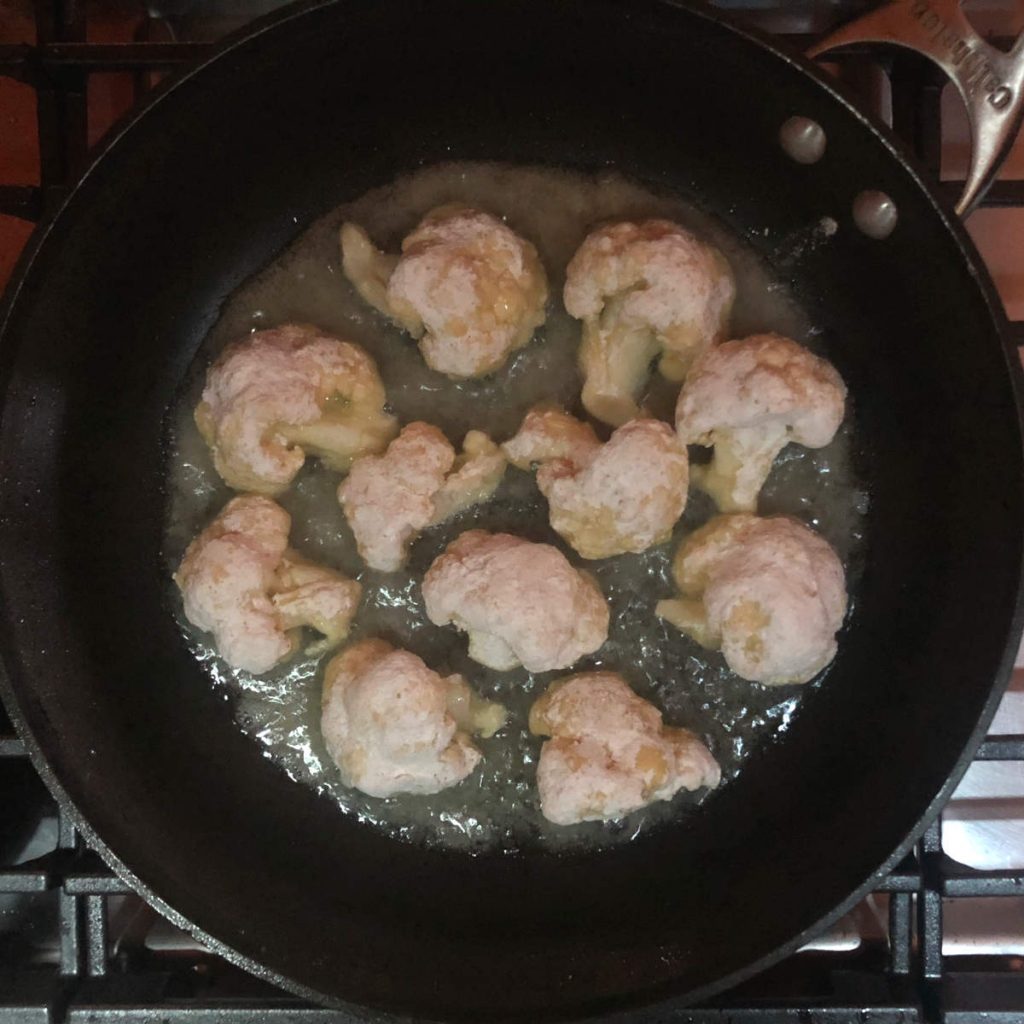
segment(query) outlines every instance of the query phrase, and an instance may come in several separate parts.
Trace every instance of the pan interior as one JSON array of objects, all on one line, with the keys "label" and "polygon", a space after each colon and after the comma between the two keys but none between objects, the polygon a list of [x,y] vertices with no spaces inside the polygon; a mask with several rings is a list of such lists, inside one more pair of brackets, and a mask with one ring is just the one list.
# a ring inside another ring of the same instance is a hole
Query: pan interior
[{"label": "pan interior", "polygon": [[[256,330],[289,322],[312,323],[362,345],[375,358],[400,423],[423,419],[444,429],[456,446],[469,429],[484,429],[500,442],[514,434],[527,411],[538,402],[557,402],[582,416],[577,358],[580,328],[560,303],[565,267],[590,228],[611,219],[663,217],[683,224],[728,254],[740,296],[732,320],[736,338],[773,329],[818,349],[815,330],[785,288],[745,244],[714,219],[676,197],[652,192],[609,171],[599,175],[481,163],[449,163],[420,170],[325,215],[229,299],[217,324],[204,341],[172,419],[171,483],[165,556],[168,585],[187,544],[231,498],[192,419],[211,362],[226,345]],[[470,849],[595,848],[622,842],[689,812],[709,793],[683,793],[614,822],[553,827],[540,812],[534,779],[541,742],[527,731],[528,708],[552,680],[567,673],[492,672],[467,658],[465,639],[429,623],[418,586],[431,562],[465,529],[485,528],[554,544],[597,579],[611,606],[611,637],[601,650],[573,668],[621,671],[635,689],[665,712],[668,723],[693,729],[710,743],[728,781],[735,776],[752,746],[784,736],[799,708],[804,688],[754,686],[729,673],[721,656],[707,651],[653,614],[657,599],[672,595],[671,559],[682,538],[713,515],[713,504],[696,490],[671,541],[639,554],[585,563],[554,532],[532,475],[510,467],[495,497],[417,539],[404,570],[385,574],[366,570],[336,499],[339,474],[312,460],[279,501],[293,516],[293,543],[307,556],[358,578],[365,591],[351,639],[378,635],[419,655],[441,674],[460,672],[475,689],[510,708],[510,724],[482,746],[485,761],[467,780],[438,794],[375,799],[343,785],[323,743],[319,728],[321,656],[293,658],[261,678],[234,671],[217,656],[210,639],[182,622],[184,633],[213,680],[235,696],[235,719],[292,778],[313,786],[351,814],[398,837]],[[413,340],[368,308],[340,271],[338,233],[343,221],[359,223],[392,252],[426,212],[451,201],[494,212],[537,245],[550,277],[549,317],[537,338],[498,372],[480,380],[453,381],[427,369]],[[787,448],[765,490],[762,510],[799,516],[834,544],[847,566],[849,588],[855,589],[868,500],[849,465],[855,421],[852,408],[838,437],[824,449]],[[671,423],[678,386],[653,373],[644,401],[646,407]]]},{"label": "pan interior", "polygon": [[[4,331],[0,474],[17,484],[0,490],[4,646],[14,710],[48,760],[48,774],[104,843],[156,898],[266,974],[326,999],[463,1019],[580,1015],[701,989],[763,960],[845,900],[899,845],[958,768],[1005,668],[1020,577],[1023,472],[1013,382],[987,286],[962,233],[946,225],[914,175],[864,123],[802,70],[703,13],[651,0],[546,3],[346,1],[296,11],[177,85],[116,144],[78,190],[29,267]],[[236,726],[226,691],[212,688],[175,625],[160,551],[167,505],[164,418],[227,297],[320,215],[403,173],[451,159],[619,171],[649,187],[688,197],[748,244],[795,297],[851,389],[858,423],[852,461],[870,496],[858,607],[826,685],[808,693],[783,742],[759,745],[738,777],[693,815],[594,857],[583,851],[477,854],[400,842],[360,824],[278,770]],[[811,167],[794,164],[776,143],[780,125],[796,113],[820,122],[829,136],[826,158]],[[880,243],[852,226],[851,203],[865,188],[887,192],[901,211],[896,232]],[[808,244],[825,217],[838,226],[826,245]]]}]

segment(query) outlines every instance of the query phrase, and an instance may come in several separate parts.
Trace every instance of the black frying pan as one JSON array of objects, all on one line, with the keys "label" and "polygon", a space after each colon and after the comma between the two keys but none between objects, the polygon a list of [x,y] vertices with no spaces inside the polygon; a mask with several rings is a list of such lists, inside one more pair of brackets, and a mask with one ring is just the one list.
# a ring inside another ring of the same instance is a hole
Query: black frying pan
[{"label": "black frying pan", "polygon": [[[540,1019],[610,1012],[672,997],[703,998],[779,958],[859,898],[934,816],[965,768],[999,698],[1019,631],[1024,500],[1017,363],[992,286],[962,228],[890,142],[807,65],[707,12],[654,0],[527,3],[510,0],[342,0],[289,10],[176,82],[117,135],[56,218],[39,231],[14,286],[3,329],[3,414],[0,426],[4,695],[44,778],[113,867],[155,905],[235,962],[311,998],[439,1017]],[[334,805],[286,779],[233,724],[230,710],[189,654],[171,617],[159,553],[165,499],[164,414],[223,298],[321,212],[417,165],[455,158],[616,169],[696,198],[770,258],[773,243],[829,215],[839,223],[834,239],[780,270],[825,331],[824,345],[850,385],[859,418],[858,468],[870,487],[866,568],[828,683],[809,693],[784,741],[756,750],[737,780],[708,800],[700,814],[602,855],[473,856],[398,844],[338,813]],[[792,162],[777,144],[780,125],[795,113],[818,120],[828,135],[827,157],[811,167]],[[879,242],[854,229],[850,207],[862,189],[882,189],[900,210],[896,232]]]}]

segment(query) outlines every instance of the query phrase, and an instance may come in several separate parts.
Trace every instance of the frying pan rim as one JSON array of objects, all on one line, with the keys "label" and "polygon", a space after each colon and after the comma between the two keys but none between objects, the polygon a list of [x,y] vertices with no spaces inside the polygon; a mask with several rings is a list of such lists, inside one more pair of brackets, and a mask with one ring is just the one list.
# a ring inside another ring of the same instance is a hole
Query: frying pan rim
[{"label": "frying pan rim", "polygon": [[[738,22],[729,12],[697,6],[692,0],[628,0],[633,12],[639,2],[650,8],[672,7],[725,28],[745,44],[758,46],[809,77],[877,138],[904,168],[955,243],[981,293],[1002,348],[1016,402],[1018,431],[1024,448],[1024,375],[1017,351],[1010,340],[1005,309],[980,254],[950,203],[931,186],[928,173],[882,122],[862,109],[851,95],[809,59],[780,47],[777,38]],[[1007,644],[976,727],[941,787],[899,846],[842,901],[803,931],[754,962],[708,984],[681,994],[670,986],[645,990],[641,1005],[668,1008],[692,1005],[729,989],[778,963],[855,906],[903,859],[942,810],[969,765],[990,724],[1010,678],[1024,622],[1024,554],[1022,550],[1016,598]],[[66,793],[35,738],[9,676],[8,664],[13,650],[7,602],[0,602],[0,696],[33,764],[62,811],[118,877],[170,921],[235,966],[308,1000],[366,1018],[381,1013],[407,1017],[408,1011],[369,1007],[350,1003],[291,980],[209,934],[159,897],[107,846]],[[140,103],[116,122],[90,154],[88,166],[60,202],[37,226],[16,265],[0,306],[0,408],[16,350],[7,342],[11,319],[25,282],[54,227],[100,164],[150,111],[209,67],[280,26],[318,10],[344,4],[350,0],[303,0],[261,17],[219,41],[202,61],[170,76]],[[607,1000],[592,1019],[626,1021],[638,1008],[608,1010]],[[626,8],[624,0],[610,0]],[[569,1019],[563,1011],[556,1019]]]}]

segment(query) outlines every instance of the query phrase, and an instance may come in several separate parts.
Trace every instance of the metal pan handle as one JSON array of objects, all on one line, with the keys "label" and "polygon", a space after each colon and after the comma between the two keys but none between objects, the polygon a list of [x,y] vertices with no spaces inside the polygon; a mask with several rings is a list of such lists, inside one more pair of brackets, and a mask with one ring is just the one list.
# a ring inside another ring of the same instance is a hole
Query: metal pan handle
[{"label": "metal pan handle", "polygon": [[887,43],[911,49],[937,64],[954,83],[966,105],[972,138],[971,164],[956,212],[964,217],[971,212],[987,192],[1009,152],[1024,119],[1024,33],[1008,54],[997,49],[981,38],[961,11],[961,0],[891,0],[844,26],[808,51],[814,59],[833,49],[861,43]]}]

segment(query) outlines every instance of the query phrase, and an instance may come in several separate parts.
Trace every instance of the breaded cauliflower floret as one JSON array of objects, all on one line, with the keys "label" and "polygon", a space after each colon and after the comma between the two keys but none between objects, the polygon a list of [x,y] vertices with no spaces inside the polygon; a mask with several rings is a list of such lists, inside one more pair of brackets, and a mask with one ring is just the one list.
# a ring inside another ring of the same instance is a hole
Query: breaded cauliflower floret
[{"label": "breaded cauliflower floret", "polygon": [[618,428],[603,446],[597,441],[589,427],[565,413],[545,408],[528,412],[518,434],[502,447],[511,460],[525,466],[538,464],[537,485],[548,500],[551,525],[583,558],[600,559],[629,552],[637,553],[666,540],[686,507],[688,484],[688,458],[686,449],[667,425],[652,419],[637,419]]},{"label": "breaded cauliflower floret", "polygon": [[334,469],[346,471],[355,457],[382,450],[398,428],[395,419],[384,412],[385,392],[372,359],[358,346],[329,336],[308,325],[286,325],[275,329],[257,332],[229,346],[209,370],[201,401],[195,412],[195,421],[205,441],[211,446],[217,472],[235,489],[275,495],[285,490],[309,454],[318,456]]},{"label": "breaded cauliflower floret", "polygon": [[844,417],[846,388],[837,371],[826,361],[789,339],[772,333],[726,342],[705,354],[693,367],[679,395],[676,411],[676,428],[683,443],[714,446],[714,458],[708,467],[693,466],[693,482],[712,496],[721,511],[755,511],[761,489],[779,452],[791,441],[813,449],[829,445]]},{"label": "breaded cauliflower floret", "polygon": [[586,238],[568,265],[563,300],[568,313],[584,322],[579,364],[585,380],[581,399],[590,414],[616,427],[639,415],[636,399],[647,378],[652,359],[660,354],[659,371],[670,380],[682,380],[692,360],[719,339],[725,328],[736,291],[730,267],[718,250],[700,241],[682,227],[664,219],[617,223],[598,228]]},{"label": "breaded cauliflower floret", "polygon": [[588,574],[574,569],[557,549],[549,545],[533,543],[514,536],[475,530],[463,533],[430,565],[423,582],[422,591],[428,618],[437,625],[452,624],[469,634],[469,656],[483,665],[505,671],[522,665],[532,673],[567,668],[580,658],[597,650],[608,637],[609,608],[596,582]]},{"label": "breaded cauliflower floret", "polygon": [[466,435],[463,454],[457,458],[454,449],[439,429],[421,421],[408,424],[382,455],[359,458],[338,490],[338,497],[357,542],[360,554],[370,567],[382,571],[396,571],[404,564],[410,545],[422,529],[439,523],[473,505],[487,500],[497,488],[505,471],[505,459],[496,445],[483,433],[473,430]]},{"label": "breaded cauliflower floret", "polygon": [[517,468],[529,471],[554,460],[565,460],[576,466],[584,466],[601,447],[601,443],[591,426],[554,405],[543,404],[535,407],[528,412],[515,436],[501,445],[506,458]]},{"label": "breaded cauliflower floret", "polygon": [[543,744],[537,774],[542,813],[555,824],[566,825],[591,820],[614,820],[655,801],[671,799],[678,791],[718,786],[721,769],[705,745],[689,730],[664,726],[658,709],[635,694],[618,673],[594,671],[555,681],[530,710],[529,727],[534,734],[551,737]]},{"label": "breaded cauliflower floret", "polygon": [[432,210],[403,242],[400,259],[377,251],[361,226],[345,223],[340,233],[344,272],[366,301],[392,319],[418,340],[425,361],[430,368],[454,378],[481,377],[501,367],[512,352],[528,343],[535,329],[544,323],[548,291],[546,277],[535,248],[492,215],[452,204]]},{"label": "breaded cauliflower floret", "polygon": [[655,612],[706,647],[721,650],[730,669],[745,679],[772,685],[807,682],[831,662],[837,651],[836,636],[847,610],[844,567],[827,541],[799,522],[784,516],[761,518],[745,513],[717,517],[693,534],[679,549],[672,569],[682,597],[659,602]]},{"label": "breaded cauliflower floret", "polygon": [[287,547],[290,524],[289,514],[269,498],[247,494],[230,500],[218,516],[190,543],[174,579],[182,593],[186,618],[199,629],[213,633],[218,653],[235,668],[260,675],[299,649],[300,628],[307,625],[324,635],[321,641],[307,648],[308,654],[326,650],[344,640],[362,594],[360,585],[338,573],[307,561]]},{"label": "breaded cauliflower floret", "polygon": [[322,696],[322,731],[329,754],[340,769],[344,783],[377,798],[402,793],[432,794],[457,783],[470,774],[481,760],[481,753],[468,736],[472,733],[488,738],[504,725],[507,713],[501,705],[478,698],[459,674],[443,678],[412,653],[393,647],[381,639],[367,639],[349,648],[331,660],[325,671]]}]

